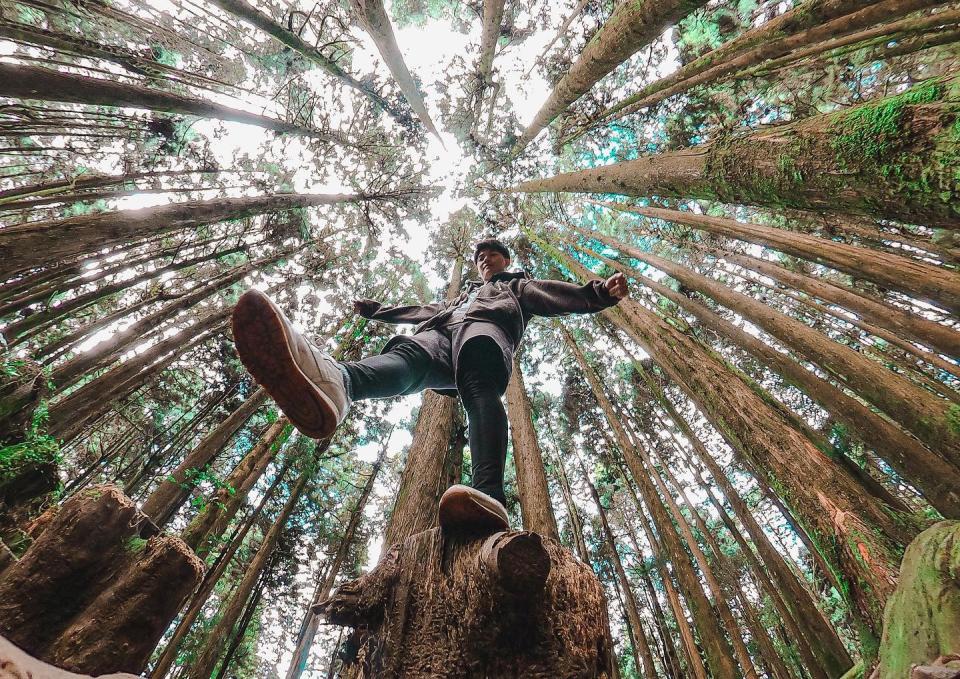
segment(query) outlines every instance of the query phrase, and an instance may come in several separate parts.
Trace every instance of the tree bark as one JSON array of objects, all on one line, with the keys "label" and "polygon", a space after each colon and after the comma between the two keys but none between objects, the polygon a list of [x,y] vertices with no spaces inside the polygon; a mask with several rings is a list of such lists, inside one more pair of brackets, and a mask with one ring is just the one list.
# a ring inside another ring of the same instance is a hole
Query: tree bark
[{"label": "tree bark", "polygon": [[0,629],[12,641],[31,654],[70,670],[98,674],[117,671],[141,672],[152,651],[182,603],[202,575],[203,565],[179,539],[158,534],[155,526],[114,486],[97,486],[73,497],[64,504],[18,562],[5,570],[0,578]]},{"label": "tree bark", "polygon": [[236,433],[267,400],[267,394],[262,388],[258,388],[235,410],[205,435],[173,471],[162,480],[158,486],[142,505],[141,510],[159,526],[166,525],[187,499],[195,484],[187,474],[192,470],[199,471],[205,469],[223,449]]},{"label": "tree bark", "polygon": [[317,205],[330,205],[364,200],[363,196],[340,194],[274,194],[255,197],[223,198],[175,203],[156,207],[77,216],[53,221],[33,223],[4,228],[0,241],[0,281],[25,269],[51,265],[136,238],[194,228],[224,220]]},{"label": "tree bark", "polygon": [[551,503],[544,466],[543,457],[532,418],[532,411],[523,381],[521,367],[515,357],[511,379],[507,387],[506,395],[519,493],[524,530],[528,530],[559,541],[559,534]]},{"label": "tree bark", "polygon": [[706,145],[521,183],[510,190],[517,192],[615,193],[632,196],[706,199],[735,204],[793,208],[864,215],[949,229],[960,229],[960,189],[953,178],[954,125],[960,92],[955,75],[929,80],[903,93],[838,111],[741,134],[728,134]]},{"label": "tree bark", "polygon": [[558,323],[557,327],[598,402],[611,429],[614,441],[619,449],[645,502],[675,571],[695,625],[698,630],[711,674],[717,679],[728,677],[732,679],[738,676],[737,666],[728,643],[717,623],[717,617],[684,550],[680,540],[640,458],[594,370],[567,329]]},{"label": "tree bark", "polygon": [[421,93],[400,52],[393,29],[384,7],[383,0],[349,0],[352,10],[365,31],[370,35],[403,95],[427,130],[439,139],[439,134],[427,110]]},{"label": "tree bark", "polygon": [[[623,300],[616,309],[602,312],[639,344],[691,398],[736,452],[743,456],[768,484],[773,484],[802,519],[826,558],[839,572],[847,584],[852,609],[875,634],[879,629],[883,605],[895,582],[899,552],[916,531],[911,520],[861,492],[860,485],[792,425],[791,418],[756,393],[751,387],[699,344],[656,315],[631,300]],[[558,252],[562,263],[584,281],[591,276],[586,269]]]},{"label": "tree bark", "polygon": [[[651,218],[660,219],[777,250],[845,273],[853,277],[869,280],[883,287],[898,291],[915,298],[960,313],[960,287],[955,273],[947,269],[892,254],[764,225],[739,222],[733,219],[713,217],[686,211],[634,207],[623,204],[604,204],[606,206]],[[942,331],[956,335],[955,330]]]},{"label": "tree bark", "polygon": [[665,29],[691,12],[706,4],[705,0],[637,0],[619,4],[610,18],[596,33],[570,68],[554,87],[546,101],[514,144],[513,153],[518,154],[537,137],[539,133],[605,76],[626,60],[658,38]]},{"label": "tree bark", "polygon": [[551,540],[526,532],[502,532],[491,535],[443,534],[437,528],[415,534],[392,548],[373,571],[358,580],[343,584],[332,598],[314,608],[330,622],[357,628],[353,635],[354,647],[360,649],[358,663],[364,677],[392,678],[411,677],[593,677],[610,679],[612,671],[610,634],[602,588],[592,571]]},{"label": "tree bark", "polygon": [[28,65],[0,63],[0,95],[21,99],[51,101],[104,106],[140,108],[155,111],[199,116],[253,125],[278,132],[308,136],[331,143],[343,144],[346,138],[336,132],[312,130],[279,120],[203,100],[121,82],[50,70]]},{"label": "tree bark", "polygon": [[[752,40],[754,47],[738,51],[721,60],[712,57],[714,53],[723,50],[724,46],[686,65],[677,72],[642,89],[640,93],[627,98],[601,112],[588,124],[588,128],[603,122],[610,122],[663,101],[670,97],[687,91],[695,87],[719,82],[727,77],[768,61],[793,54],[810,45],[820,45],[837,36],[842,36],[915,11],[940,4],[940,0],[887,0],[883,2],[864,0],[855,0],[847,2],[820,2],[820,21],[794,33],[785,34],[775,26],[772,31],[769,24],[782,23],[775,20],[751,30],[741,38],[753,33]],[[795,9],[790,13],[804,14],[808,20],[816,16],[805,3],[803,11]]]},{"label": "tree bark", "polygon": [[239,618],[250,595],[271,557],[290,517],[315,472],[314,461],[307,461],[307,466],[301,473],[296,483],[291,490],[286,502],[268,531],[233,595],[225,606],[217,623],[206,636],[200,655],[192,664],[186,676],[190,679],[209,679],[212,675],[224,643]]},{"label": "tree bark", "polygon": [[[685,296],[626,267],[641,282],[693,314],[708,327],[724,335],[772,367],[845,422],[895,468],[930,495],[930,501],[953,515],[960,511],[960,466],[953,460],[960,461],[956,443],[943,438],[951,434],[947,424],[952,405],[897,377],[869,359],[829,339],[806,325],[777,312],[757,300],[735,292],[715,281],[658,257],[623,246],[622,251],[666,272],[684,285],[709,295],[778,339],[849,386],[852,391],[888,410],[887,415],[910,429],[933,450],[924,447],[856,401],[789,358]],[[937,419],[931,416],[937,407],[942,413],[941,436],[934,436]],[[902,399],[917,399],[906,406],[884,394],[884,389]],[[590,253],[609,263],[613,262],[595,253]],[[928,431],[917,431],[924,424]]]},{"label": "tree bark", "polygon": [[475,88],[473,92],[474,108],[472,128],[475,134],[480,120],[484,95],[487,88],[492,85],[491,78],[492,66],[501,31],[501,25],[504,12],[505,0],[483,0],[482,28],[479,53],[475,78]]},{"label": "tree bark", "polygon": [[244,502],[249,492],[275,457],[290,431],[291,426],[285,418],[280,418],[268,427],[259,440],[234,468],[223,483],[212,495],[201,510],[190,522],[181,534],[181,538],[203,558],[213,546],[210,542],[215,542]]}]

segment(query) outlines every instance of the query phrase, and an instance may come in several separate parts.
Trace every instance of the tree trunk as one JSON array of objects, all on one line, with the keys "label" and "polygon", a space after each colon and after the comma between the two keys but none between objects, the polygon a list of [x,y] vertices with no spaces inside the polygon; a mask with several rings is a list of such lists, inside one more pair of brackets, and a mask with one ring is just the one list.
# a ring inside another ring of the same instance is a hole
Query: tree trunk
[{"label": "tree trunk", "polygon": [[261,544],[232,597],[225,606],[217,623],[206,636],[200,655],[192,664],[187,675],[188,679],[208,679],[213,675],[213,671],[225,642],[241,614],[250,595],[270,559],[287,523],[307,485],[312,478],[315,471],[314,461],[307,461],[307,465],[300,475],[278,516],[265,535]]},{"label": "tree trunk", "polygon": [[0,578],[0,630],[14,643],[35,656],[70,670],[98,674],[119,671],[141,672],[160,637],[202,575],[203,565],[179,539],[158,534],[155,526],[114,486],[97,486],[73,497],[61,507],[49,524],[18,562],[5,570]]},{"label": "tree trunk", "polygon": [[533,421],[531,405],[523,381],[521,367],[515,357],[511,378],[506,393],[518,487],[524,530],[528,530],[559,541],[559,534],[550,499],[542,454]]},{"label": "tree trunk", "polygon": [[[881,286],[953,311],[960,312],[960,286],[953,271],[904,257],[769,226],[739,222],[733,219],[713,217],[690,212],[657,208],[640,208],[619,204],[604,204],[609,207],[656,219],[661,219],[750,243],[767,247],[843,272],[855,278],[869,280]],[[955,330],[944,331],[956,334]]]},{"label": "tree trunk", "polygon": [[0,238],[0,281],[28,268],[48,266],[136,238],[195,228],[223,220],[317,205],[330,205],[364,200],[362,196],[341,194],[276,194],[256,197],[221,198],[176,203],[149,208],[83,215],[45,222],[37,222],[4,228]]},{"label": "tree trunk", "polygon": [[315,608],[331,623],[355,627],[352,645],[360,650],[358,661],[364,677],[392,678],[409,677],[583,677],[611,678],[612,667],[610,634],[602,588],[592,571],[551,540],[526,532],[502,532],[491,535],[444,534],[437,528],[415,534],[393,547],[370,574],[341,586],[333,597]]},{"label": "tree trunk", "polygon": [[212,495],[198,514],[194,517],[183,531],[181,538],[202,557],[206,555],[214,545],[210,544],[218,539],[230,521],[245,501],[250,490],[260,478],[289,435],[291,428],[286,419],[282,417],[268,427],[259,440],[234,468],[220,487]]},{"label": "tree trunk", "polygon": [[605,76],[626,60],[658,38],[666,28],[705,4],[705,0],[635,0],[618,5],[609,19],[595,34],[574,63],[554,87],[548,98],[514,144],[513,153],[518,154],[537,137],[539,133]]},{"label": "tree trunk", "polygon": [[[773,484],[804,522],[827,560],[842,574],[852,608],[873,632],[878,632],[884,602],[894,586],[899,552],[914,534],[913,521],[863,493],[858,483],[792,426],[791,418],[760,396],[737,375],[695,341],[632,300],[622,300],[617,309],[601,312],[634,339],[691,398],[736,452],[746,458],[768,484]],[[593,276],[584,268],[558,252],[566,267],[585,280]]]},{"label": "tree trunk", "polygon": [[213,4],[255,26],[290,48],[302,55],[341,82],[359,91],[397,120],[402,123],[405,117],[393,107],[378,93],[370,86],[365,84],[348,74],[333,61],[324,56],[316,49],[307,43],[295,33],[286,29],[253,6],[242,0],[211,0]]},{"label": "tree trunk", "polygon": [[710,671],[715,679],[727,678],[732,679],[738,676],[737,666],[725,637],[717,622],[717,617],[689,560],[680,540],[640,458],[594,370],[567,329],[558,323],[557,327],[598,402],[613,434],[613,438],[625,461],[650,513],[670,562],[673,566],[696,628],[699,632]]},{"label": "tree trunk", "polygon": [[960,89],[955,76],[928,80],[901,94],[837,111],[747,133],[726,135],[706,145],[521,183],[512,192],[579,192],[703,199],[735,204],[793,208],[864,215],[949,229],[960,229],[960,191],[953,177],[954,126]]},{"label": "tree trunk", "polygon": [[267,394],[262,388],[258,388],[235,410],[205,435],[197,445],[190,451],[176,468],[162,480],[158,486],[142,505],[141,510],[159,526],[166,525],[187,499],[195,484],[188,472],[204,470],[224,448],[236,433],[267,400]]},{"label": "tree trunk", "polygon": [[557,475],[561,488],[567,510],[575,553],[585,565],[591,563],[589,552],[584,541],[582,521],[573,497],[566,472],[559,460],[552,467],[557,470]]},{"label": "tree trunk", "polygon": [[439,139],[439,135],[427,110],[422,96],[415,81],[406,64],[401,53],[391,24],[384,7],[383,0],[350,0],[351,7],[359,22],[374,42],[403,95],[427,130]]},{"label": "tree trunk", "polygon": [[312,130],[289,123],[203,100],[121,82],[50,70],[28,65],[0,63],[0,95],[19,99],[51,101],[101,106],[141,108],[154,111],[199,116],[252,125],[282,133],[311,136],[322,141],[342,144],[347,140],[337,132]]},{"label": "tree trunk", "polygon": [[150,673],[150,679],[164,679],[177,659],[178,649],[190,631],[193,624],[204,608],[210,595],[242,545],[248,533],[262,513],[264,508],[286,475],[289,465],[285,464],[260,500],[256,507],[235,530],[223,551],[219,554],[190,599],[189,605],[178,622],[171,636]]},{"label": "tree trunk", "polygon": [[[454,398],[443,396],[431,391],[423,393],[421,405],[392,512],[385,533],[383,552],[413,535],[437,525],[438,519],[437,508],[440,497],[447,487],[447,460],[450,450],[450,441],[454,433],[454,412],[457,404]],[[452,266],[445,299],[452,300],[458,296],[463,272],[463,258],[458,256]]]},{"label": "tree trunk", "polygon": [[623,605],[630,628],[633,632],[635,659],[638,672],[644,676],[652,679],[656,677],[656,671],[651,650],[640,617],[638,604],[617,549],[617,541],[610,528],[605,509],[596,488],[590,480],[583,462],[579,460],[582,475],[597,508],[610,556],[624,601]]},{"label": "tree trunk", "polygon": [[[920,488],[929,501],[947,516],[960,514],[960,469],[904,433],[897,427],[774,348],[722,318],[703,305],[625,266],[642,283],[694,315],[707,327],[730,339],[797,386],[846,424],[895,469]],[[771,310],[768,306],[732,291],[711,279],[679,272],[684,285],[703,290],[722,303],[729,297],[742,308],[738,298],[748,299],[749,314],[726,303],[751,322],[779,337],[789,349],[806,344],[815,348],[804,352],[807,358],[826,368],[830,365],[817,360],[815,345],[826,346],[843,359],[843,354],[856,356],[856,363],[869,363],[868,371],[852,379],[852,390],[865,383],[875,393],[892,381],[890,388],[910,386],[875,363],[832,341],[803,324]],[[944,406],[944,411],[950,411],[947,403],[923,391],[922,398]],[[810,432],[811,439],[826,449],[829,443]],[[788,330],[770,328],[778,320],[786,327],[796,326]],[[834,368],[830,372],[841,378],[852,375]],[[942,445],[938,447],[946,454],[953,449]],[[603,261],[612,262],[595,253],[590,253]],[[664,262],[659,258],[649,258],[650,262]],[[840,369],[852,371],[862,368],[853,367]],[[922,391],[914,386],[910,391]]]},{"label": "tree trunk", "polygon": [[376,461],[371,469],[366,482],[350,514],[350,518],[337,546],[337,550],[324,576],[315,589],[311,604],[307,609],[298,636],[297,641],[287,674],[285,679],[299,679],[306,668],[312,643],[321,621],[313,611],[312,604],[328,599],[351,549],[367,503],[386,456],[390,436],[387,436]]},{"label": "tree trunk", "polygon": [[483,0],[482,28],[479,53],[476,69],[475,80],[475,88],[473,92],[473,122],[471,126],[475,136],[481,115],[484,96],[486,89],[492,85],[491,76],[493,62],[501,31],[501,25],[504,12],[505,0]]},{"label": "tree trunk", "polygon": [[[594,117],[589,126],[618,119],[698,86],[714,84],[732,75],[768,61],[796,53],[809,45],[821,45],[831,39],[902,16],[911,12],[940,4],[940,0],[888,0],[880,2],[866,0],[838,1],[821,3],[820,21],[792,34],[785,34],[775,26],[771,31],[770,24],[780,23],[775,20],[751,30],[741,38],[753,33],[752,43],[757,46],[741,50],[720,61],[708,58],[725,47],[725,45],[683,67],[676,73],[643,88],[640,93],[627,98]],[[812,19],[815,15],[805,2],[804,10],[791,10]]]}]

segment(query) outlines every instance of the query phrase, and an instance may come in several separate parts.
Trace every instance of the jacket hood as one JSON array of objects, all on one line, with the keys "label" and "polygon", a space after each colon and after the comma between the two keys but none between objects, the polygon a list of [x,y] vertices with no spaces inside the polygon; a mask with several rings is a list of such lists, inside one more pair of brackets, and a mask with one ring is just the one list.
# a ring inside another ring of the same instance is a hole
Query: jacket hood
[{"label": "jacket hood", "polygon": [[[488,282],[506,281],[518,279],[531,279],[532,277],[525,271],[521,270],[516,272],[504,271],[497,274]],[[467,288],[472,290],[475,287],[480,287],[485,283],[481,280],[472,280],[467,283]]]}]

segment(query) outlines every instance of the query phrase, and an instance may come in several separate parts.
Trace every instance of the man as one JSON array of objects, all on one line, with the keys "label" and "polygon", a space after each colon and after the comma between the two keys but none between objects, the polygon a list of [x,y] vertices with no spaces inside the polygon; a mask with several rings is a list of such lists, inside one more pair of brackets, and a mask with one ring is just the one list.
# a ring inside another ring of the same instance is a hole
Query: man
[{"label": "man", "polygon": [[509,272],[510,252],[500,241],[490,238],[476,244],[473,258],[483,282],[471,282],[457,299],[430,304],[388,307],[369,299],[354,301],[354,311],[365,318],[388,323],[417,323],[413,336],[393,336],[380,355],[342,364],[312,345],[294,329],[277,306],[259,291],[249,290],[239,300],[233,314],[233,332],[239,356],[254,378],[264,387],[298,430],[312,438],[328,438],[343,420],[352,401],[409,394],[428,389],[460,397],[467,412],[474,487],[451,486],[440,499],[439,516],[443,529],[466,527],[503,531],[509,527],[502,481],[507,447],[507,418],[501,399],[511,375],[513,354],[531,317],[596,312],[613,305],[628,294],[627,282],[622,273],[581,286],[566,282],[532,279],[524,272]]}]

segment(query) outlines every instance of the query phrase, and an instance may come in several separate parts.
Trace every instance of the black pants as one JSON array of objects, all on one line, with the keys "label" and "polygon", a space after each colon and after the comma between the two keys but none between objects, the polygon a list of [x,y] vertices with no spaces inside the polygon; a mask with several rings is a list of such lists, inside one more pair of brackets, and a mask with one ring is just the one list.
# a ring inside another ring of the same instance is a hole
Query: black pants
[{"label": "black pants", "polygon": [[[461,348],[456,385],[468,417],[468,434],[472,465],[472,486],[504,503],[503,479],[507,445],[507,417],[501,399],[503,393],[502,356],[496,344],[483,338],[473,338]],[[349,376],[351,397],[355,400],[390,397],[405,393],[414,385],[421,383],[431,364],[431,358],[425,350],[413,343],[402,343],[384,354],[367,358],[360,361],[341,364]]]}]

